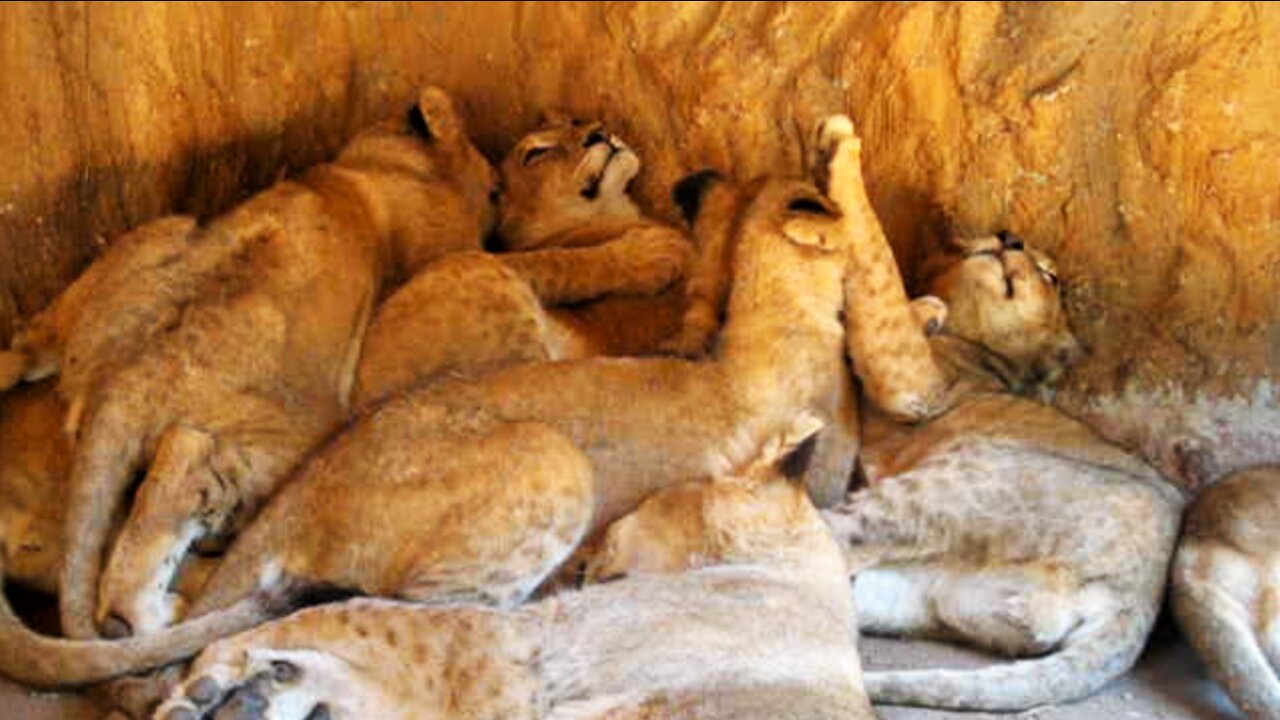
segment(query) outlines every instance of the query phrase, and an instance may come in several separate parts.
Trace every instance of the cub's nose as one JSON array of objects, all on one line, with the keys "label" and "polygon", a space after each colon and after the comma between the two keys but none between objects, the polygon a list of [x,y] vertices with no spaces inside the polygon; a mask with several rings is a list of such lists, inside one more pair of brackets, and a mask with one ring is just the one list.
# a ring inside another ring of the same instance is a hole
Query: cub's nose
[{"label": "cub's nose", "polygon": [[583,147],[590,147],[597,144],[608,143],[608,135],[602,125],[598,125],[590,130],[583,141]]}]

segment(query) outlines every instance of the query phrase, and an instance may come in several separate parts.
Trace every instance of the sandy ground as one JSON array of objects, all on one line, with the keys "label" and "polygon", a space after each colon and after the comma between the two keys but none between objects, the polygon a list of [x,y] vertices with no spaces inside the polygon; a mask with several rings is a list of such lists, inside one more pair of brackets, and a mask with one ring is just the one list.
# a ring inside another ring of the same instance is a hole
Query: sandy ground
[{"label": "sandy ground", "polygon": [[[1136,669],[1126,677],[1090,699],[1073,704],[1034,710],[1014,715],[942,712],[905,708],[880,708],[881,720],[941,720],[945,718],[976,720],[1020,718],[1026,720],[1245,720],[1231,706],[1220,690],[1208,680],[1200,663],[1181,641],[1172,627],[1161,625]],[[988,662],[983,656],[937,644],[866,639],[863,643],[863,654],[869,668],[904,667],[972,667]],[[98,715],[89,701],[74,695],[32,694],[6,681],[0,681],[0,720],[96,720]]]}]

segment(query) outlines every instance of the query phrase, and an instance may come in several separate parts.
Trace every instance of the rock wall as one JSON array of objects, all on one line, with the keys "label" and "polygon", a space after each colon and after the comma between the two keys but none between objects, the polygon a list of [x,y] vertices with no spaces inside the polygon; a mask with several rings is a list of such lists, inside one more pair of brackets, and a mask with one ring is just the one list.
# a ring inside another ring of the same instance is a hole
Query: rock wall
[{"label": "rock wall", "polygon": [[936,231],[941,210],[962,230],[1011,229],[1059,255],[1072,318],[1093,354],[1058,396],[1058,404],[1153,458],[1171,477],[1193,487],[1233,467],[1280,458],[1280,64],[1280,9],[1267,3],[105,3],[5,3],[0,9],[0,158],[0,336],[49,300],[114,234],[171,210],[210,214],[289,171],[326,158],[359,126],[404,108],[420,83],[444,84],[462,99],[481,147],[496,157],[548,107],[605,119],[636,145],[648,163],[637,190],[655,212],[674,217],[665,190],[684,171],[710,164],[742,175],[799,169],[804,131],[822,114],[847,110],[863,131],[872,197],[908,274],[925,233]]}]

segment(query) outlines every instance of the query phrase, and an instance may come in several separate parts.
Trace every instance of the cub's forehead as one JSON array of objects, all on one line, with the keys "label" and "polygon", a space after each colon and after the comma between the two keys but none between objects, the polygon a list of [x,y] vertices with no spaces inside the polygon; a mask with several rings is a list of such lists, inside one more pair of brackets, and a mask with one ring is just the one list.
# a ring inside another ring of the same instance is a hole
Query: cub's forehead
[{"label": "cub's forehead", "polygon": [[553,144],[561,142],[575,129],[568,124],[556,125],[543,127],[527,134],[518,141],[517,147],[526,147],[543,144]]}]

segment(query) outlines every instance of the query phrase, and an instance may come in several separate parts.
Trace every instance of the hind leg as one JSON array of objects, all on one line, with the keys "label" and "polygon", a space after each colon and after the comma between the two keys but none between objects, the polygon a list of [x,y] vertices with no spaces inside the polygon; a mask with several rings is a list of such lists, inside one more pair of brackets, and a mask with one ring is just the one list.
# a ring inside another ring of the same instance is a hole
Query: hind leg
[{"label": "hind leg", "polygon": [[896,566],[871,568],[858,573],[854,580],[854,596],[860,630],[869,634],[893,636],[922,636],[935,634],[938,628],[935,615],[930,605],[930,589],[937,580],[937,570],[924,566]]},{"label": "hind leg", "polygon": [[125,526],[112,551],[100,584],[100,600],[97,619],[106,637],[121,637],[135,633],[151,633],[174,622],[183,612],[182,599],[169,590],[179,564],[192,542],[229,513],[237,499],[235,491],[210,471],[208,461],[214,445],[213,436],[201,430],[180,426],[169,430],[161,437],[153,463],[141,487]]},{"label": "hind leg", "polygon": [[1006,566],[969,571],[953,571],[930,588],[930,599],[941,633],[989,650],[1012,656],[1034,656],[1048,652],[1058,646],[1070,632],[1085,619],[1077,595],[1057,572],[1036,566]]},{"label": "hind leg", "polygon": [[1171,604],[1176,619],[1188,641],[1205,663],[1211,676],[1225,688],[1232,699],[1252,720],[1273,720],[1280,717],[1280,637],[1280,586],[1273,568],[1269,569],[1257,559],[1223,543],[1196,538],[1185,539],[1175,558],[1170,588]]},{"label": "hind leg", "polygon": [[1043,654],[1057,646],[1082,621],[1082,609],[1075,593],[1058,589],[1063,584],[1051,573],[1035,567],[1006,567],[964,571],[923,564],[874,568],[861,573],[855,578],[854,591],[860,629],[873,635],[927,637],[955,640],[1015,657]]}]

